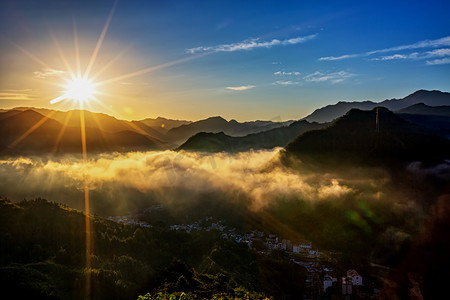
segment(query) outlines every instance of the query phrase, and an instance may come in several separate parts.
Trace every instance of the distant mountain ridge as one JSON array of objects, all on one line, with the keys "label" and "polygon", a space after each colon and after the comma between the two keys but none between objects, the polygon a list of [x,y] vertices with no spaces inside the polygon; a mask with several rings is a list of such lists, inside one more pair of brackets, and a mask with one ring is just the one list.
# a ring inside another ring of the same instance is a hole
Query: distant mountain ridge
[{"label": "distant mountain ridge", "polygon": [[307,131],[318,129],[325,127],[328,124],[310,123],[304,120],[294,122],[288,126],[284,126],[261,132],[251,134],[241,137],[234,137],[227,135],[223,132],[215,133],[209,133],[201,132],[189,138],[185,143],[180,146],[177,150],[195,151],[206,152],[238,152],[247,151],[251,149],[255,150],[264,149],[271,149],[275,147],[284,147],[298,135]]},{"label": "distant mountain ridge", "polygon": [[[361,164],[380,163],[386,164],[419,160],[442,160],[450,158],[450,140],[434,135],[433,131],[405,120],[384,107],[380,107],[369,111],[364,111],[357,109],[353,109],[343,116],[334,121],[332,125],[324,129],[306,132],[298,137],[286,147],[283,155],[287,156],[292,155],[306,161],[311,160],[318,162],[334,164],[349,162]],[[376,116],[378,112],[379,130],[376,130]]]},{"label": "distant mountain ridge", "polygon": [[[138,121],[121,120],[106,114],[83,111],[89,148],[93,151],[121,151],[144,150],[181,149],[189,151],[204,151],[215,152],[219,151],[236,152],[285,146],[299,135],[308,131],[326,127],[326,123],[319,125],[307,120],[316,119],[329,119],[332,112],[333,116],[340,114],[344,115],[351,106],[365,110],[380,106],[393,108],[396,115],[433,135],[439,135],[450,139],[450,104],[450,93],[445,92],[420,90],[404,98],[387,100],[377,103],[369,101],[359,102],[341,102],[321,108],[301,121],[287,121],[283,122],[265,121],[239,122],[233,119],[228,121],[219,116],[212,117],[197,121],[175,120],[159,117],[155,119],[150,118]],[[46,152],[58,142],[60,153],[80,151],[80,110],[74,110],[66,112],[48,109],[19,107],[11,110],[0,110],[0,147],[3,152],[16,153],[39,151]]]},{"label": "distant mountain ridge", "polygon": [[450,138],[450,106],[436,106],[432,107],[422,103],[419,103],[400,110],[395,113],[402,118],[411,122],[422,126],[428,128],[438,135],[445,137]]},{"label": "distant mountain ridge", "polygon": [[179,120],[169,119],[162,117],[157,116],[159,117],[155,118],[157,119],[147,118],[136,122],[141,122],[147,126],[151,127],[156,130],[160,130],[160,131],[165,133],[169,130],[175,127],[178,127],[182,125],[186,125],[192,123],[192,121],[184,120]]},{"label": "distant mountain ridge", "polygon": [[215,116],[202,120],[170,129],[167,134],[172,141],[183,143],[190,137],[198,133],[203,132],[219,133],[220,132],[232,136],[244,136],[249,134],[261,132],[276,128],[278,127],[290,125],[293,121],[280,122],[264,121],[256,121],[240,123],[233,119],[228,121],[219,116]]},{"label": "distant mountain ridge", "polygon": [[434,91],[419,90],[401,99],[393,99],[387,100],[377,103],[372,101],[350,102],[341,101],[333,105],[328,105],[322,108],[317,109],[311,114],[304,118],[306,120],[312,122],[329,122],[343,115],[350,110],[354,108],[364,110],[370,110],[378,106],[385,107],[392,111],[395,111],[403,109],[414,104],[423,103],[429,106],[439,106],[450,105],[450,93],[433,90]]},{"label": "distant mountain ridge", "polygon": [[[121,120],[103,113],[95,113],[88,111],[84,111],[84,114],[86,127],[98,129],[105,132],[116,133],[123,131],[135,132],[148,137],[150,139],[156,139],[165,143],[167,149],[173,148],[183,143],[190,137],[200,132],[224,132],[229,135],[236,136],[243,136],[252,133],[266,131],[271,129],[288,125],[295,121],[277,122],[260,120],[240,123],[235,120],[226,121],[223,117],[218,116],[196,121],[178,120],[169,119],[161,117],[154,119],[149,118],[136,121],[131,121]],[[6,110],[3,112],[32,110],[64,124],[77,127],[80,123],[80,110],[60,111],[40,108],[24,107],[19,107],[11,110]]]},{"label": "distant mountain ridge", "polygon": [[426,115],[441,116],[450,117],[450,105],[432,106],[427,105],[421,102],[422,103],[415,104],[407,107],[400,110],[396,111],[397,114],[405,114]]}]

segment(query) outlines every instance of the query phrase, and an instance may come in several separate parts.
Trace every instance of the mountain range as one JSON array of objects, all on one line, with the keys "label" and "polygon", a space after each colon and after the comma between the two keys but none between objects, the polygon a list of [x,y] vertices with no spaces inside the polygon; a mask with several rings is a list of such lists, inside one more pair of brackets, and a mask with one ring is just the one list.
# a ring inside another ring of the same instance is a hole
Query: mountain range
[{"label": "mountain range", "polygon": [[153,119],[146,119],[138,121],[130,121],[120,120],[106,114],[75,110],[65,112],[39,108],[18,107],[14,109],[0,111],[0,154],[50,153],[78,153],[81,148],[81,118],[82,114],[86,130],[87,148],[89,152],[116,151],[154,150],[170,149],[174,148],[192,135],[205,131],[212,132],[219,132],[224,131],[230,134],[243,135],[249,133],[260,132],[289,124],[293,121],[284,122],[258,121],[241,123],[234,120],[228,121],[220,117],[214,117],[194,122],[182,120],[173,120],[160,117]]},{"label": "mountain range", "polygon": [[283,153],[285,157],[294,156],[303,161],[311,161],[318,163],[335,165],[343,163],[372,164],[387,164],[401,162],[411,162],[417,160],[435,162],[444,161],[450,158],[450,140],[437,135],[430,129],[408,121],[404,119],[383,107],[378,107],[368,111],[357,109],[352,109],[343,116],[335,120],[329,127],[319,130],[310,131],[300,135],[286,147]]},{"label": "mountain range", "polygon": [[86,131],[87,149],[94,152],[174,149],[192,151],[219,152],[237,152],[286,146],[298,136],[309,131],[326,128],[332,123],[318,123],[313,120],[325,121],[340,117],[353,108],[365,110],[382,106],[393,111],[397,117],[412,124],[429,134],[450,137],[450,104],[450,93],[420,90],[404,98],[388,100],[378,103],[369,101],[359,102],[341,102],[321,108],[302,120],[281,122],[265,121],[239,122],[235,120],[228,121],[218,116],[197,121],[173,120],[160,117],[153,119],[147,119],[132,121],[121,120],[105,114],[74,110],[66,112],[47,109],[22,107],[9,110],[0,110],[0,150],[2,154],[41,153],[50,152],[54,153],[79,152],[81,148],[81,115],[83,115]]},{"label": "mountain range", "polygon": [[419,103],[403,109],[396,112],[396,114],[404,119],[416,124],[426,127],[432,130],[435,134],[450,138],[450,106],[438,106],[432,107],[427,105],[423,103]]},{"label": "mountain range", "polygon": [[148,126],[160,131],[160,132],[165,133],[169,130],[173,128],[178,127],[182,125],[186,125],[192,123],[192,121],[182,120],[176,120],[160,117],[155,118],[157,119],[147,118],[136,122],[140,122]]},{"label": "mountain range", "polygon": [[177,149],[179,150],[210,152],[238,152],[247,151],[251,149],[255,150],[262,149],[271,149],[275,147],[284,147],[298,135],[307,131],[324,128],[329,124],[325,124],[313,123],[304,120],[294,122],[288,126],[285,126],[257,133],[250,134],[242,137],[235,137],[227,135],[223,132],[217,133],[210,133],[202,132],[195,135],[190,138]]},{"label": "mountain range", "polygon": [[208,132],[217,133],[222,132],[231,136],[244,136],[250,134],[270,130],[279,127],[288,125],[295,121],[278,122],[266,121],[256,121],[239,123],[235,120],[228,121],[219,116],[212,117],[202,120],[170,129],[167,133],[169,140],[178,143],[183,143],[190,137],[200,132]]},{"label": "mountain range", "polygon": [[317,109],[311,114],[304,118],[306,120],[312,122],[317,122],[321,123],[326,122],[330,122],[348,112],[349,110],[354,108],[364,110],[370,110],[378,106],[381,106],[387,108],[392,111],[397,111],[416,104],[422,103],[429,106],[450,106],[450,93],[446,92],[436,91],[419,90],[401,99],[395,99],[385,100],[379,103],[371,101],[350,102],[342,101],[332,105],[328,105],[322,108]]}]

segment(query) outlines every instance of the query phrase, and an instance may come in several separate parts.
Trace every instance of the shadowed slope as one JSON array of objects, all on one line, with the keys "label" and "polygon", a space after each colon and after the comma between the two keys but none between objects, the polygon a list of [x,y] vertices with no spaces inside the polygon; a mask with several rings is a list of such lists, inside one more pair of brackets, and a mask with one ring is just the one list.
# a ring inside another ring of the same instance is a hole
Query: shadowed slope
[{"label": "shadowed slope", "polygon": [[232,137],[222,132],[218,133],[199,133],[188,139],[188,141],[179,147],[178,150],[196,151],[207,152],[219,152],[223,151],[228,152],[238,152],[247,151],[251,149],[257,150],[260,149],[270,149],[276,147],[284,147],[297,136],[302,133],[311,130],[323,128],[326,124],[311,123],[304,121],[297,121],[288,126],[285,126],[262,132],[247,135],[243,137]]},{"label": "shadowed slope", "polygon": [[355,108],[365,110],[369,110],[379,106],[385,107],[393,111],[396,111],[418,103],[423,103],[430,106],[435,106],[450,105],[450,93],[446,92],[436,91],[419,90],[401,99],[397,99],[385,100],[379,103],[370,101],[356,102],[350,102],[342,101],[335,104],[326,106],[316,110],[311,114],[304,118],[306,120],[312,122],[312,121],[321,122],[329,122],[343,115],[351,109]]},{"label": "shadowed slope", "polygon": [[369,111],[364,111],[353,109],[337,120],[329,127],[325,129],[307,132],[300,136],[287,146],[284,155],[293,155],[303,160],[311,160],[322,163],[339,164],[345,162],[368,164],[375,163],[405,162],[416,160],[424,160],[431,161],[444,159],[450,157],[450,141],[444,138],[432,135],[432,131],[404,120],[385,108],[378,108],[379,120],[379,131],[376,130],[376,109]]},{"label": "shadowed slope", "polygon": [[[81,150],[81,132],[80,127],[66,126],[59,142],[58,137],[64,126],[64,125],[54,119],[48,118],[32,110],[27,110],[5,118],[0,118],[0,147],[2,154],[21,153],[79,153]],[[86,139],[88,151],[96,152],[99,151],[125,151],[144,149],[159,149],[162,144],[160,141],[137,133],[132,131],[121,131],[116,133],[104,132],[96,128],[92,128],[86,127]]]}]

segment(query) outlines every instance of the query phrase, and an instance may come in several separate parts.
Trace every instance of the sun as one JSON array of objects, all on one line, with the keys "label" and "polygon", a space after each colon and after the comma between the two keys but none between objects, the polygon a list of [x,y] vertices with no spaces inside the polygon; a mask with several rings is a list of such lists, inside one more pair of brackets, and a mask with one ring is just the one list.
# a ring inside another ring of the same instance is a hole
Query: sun
[{"label": "sun", "polygon": [[97,85],[91,79],[81,76],[77,77],[73,75],[71,80],[66,79],[66,85],[64,85],[65,89],[62,95],[50,101],[51,104],[53,104],[67,99],[75,102],[82,106],[83,104],[87,103],[91,100],[96,100],[95,95],[98,93],[95,88]]},{"label": "sun", "polygon": [[68,82],[66,88],[68,89],[64,92],[66,97],[80,103],[85,103],[92,99],[96,92],[94,88],[94,84],[88,79],[82,77],[78,77]]}]

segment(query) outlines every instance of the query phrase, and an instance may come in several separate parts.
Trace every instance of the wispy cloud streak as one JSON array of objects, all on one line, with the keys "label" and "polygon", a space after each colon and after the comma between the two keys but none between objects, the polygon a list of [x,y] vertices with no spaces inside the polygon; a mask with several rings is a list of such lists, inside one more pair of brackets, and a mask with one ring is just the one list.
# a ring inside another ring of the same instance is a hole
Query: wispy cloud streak
[{"label": "wispy cloud streak", "polygon": [[420,60],[434,58],[439,58],[446,57],[450,56],[450,49],[448,48],[442,48],[440,49],[436,49],[431,51],[421,52],[423,53],[416,52],[404,54],[395,54],[378,58],[374,58],[371,60],[383,60],[381,61],[390,60]]},{"label": "wispy cloud streak", "polygon": [[275,85],[287,86],[294,85],[299,85],[302,83],[298,81],[294,81],[286,80],[287,81],[282,80],[278,80],[273,83]]},{"label": "wispy cloud streak", "polygon": [[426,64],[429,65],[437,65],[450,64],[450,58],[443,58],[441,59],[435,59],[430,61],[426,61]]},{"label": "wispy cloud streak", "polygon": [[365,57],[370,56],[376,54],[391,52],[407,50],[419,49],[426,48],[432,48],[450,46],[450,36],[449,36],[438,39],[432,40],[425,40],[421,41],[411,44],[381,49],[366,52],[362,53],[352,54],[347,54],[339,56],[333,56],[323,57],[319,58],[319,61],[331,61],[347,59],[361,57]]},{"label": "wispy cloud streak", "polygon": [[303,79],[307,82],[330,82],[334,84],[341,82],[351,77],[355,76],[356,75],[345,71],[334,72],[330,73],[325,73],[317,71],[317,72],[312,73],[303,77]]},{"label": "wispy cloud streak", "polygon": [[58,70],[50,68],[46,68],[41,71],[36,71],[33,73],[36,78],[45,79],[49,77],[62,76],[66,74],[66,72],[62,70]]},{"label": "wispy cloud streak", "polygon": [[225,44],[214,46],[201,46],[193,48],[186,49],[185,52],[190,54],[201,53],[227,52],[248,50],[252,50],[258,48],[270,48],[274,46],[282,46],[293,45],[305,42],[314,39],[318,34],[314,34],[302,37],[298,37],[284,40],[274,39],[270,41],[262,41],[258,38],[247,40],[241,42],[229,44]]},{"label": "wispy cloud streak", "polygon": [[242,91],[251,89],[255,87],[254,85],[247,85],[245,86],[230,87],[226,87],[226,89],[236,91]]},{"label": "wispy cloud streak", "polygon": [[276,71],[278,72],[274,72],[273,75],[280,76],[299,76],[301,73],[297,71],[286,72],[284,71]]},{"label": "wispy cloud streak", "polygon": [[19,90],[6,90],[0,91],[0,100],[32,100],[36,97],[32,95],[29,93],[33,90],[29,89],[23,89]]},{"label": "wispy cloud streak", "polygon": [[[302,85],[306,83],[327,83],[336,84],[344,81],[352,77],[357,75],[346,71],[332,72],[323,72],[317,71],[304,76],[299,80],[278,80],[272,83],[274,85],[287,86],[291,86]],[[275,74],[279,72],[273,73]]]}]

